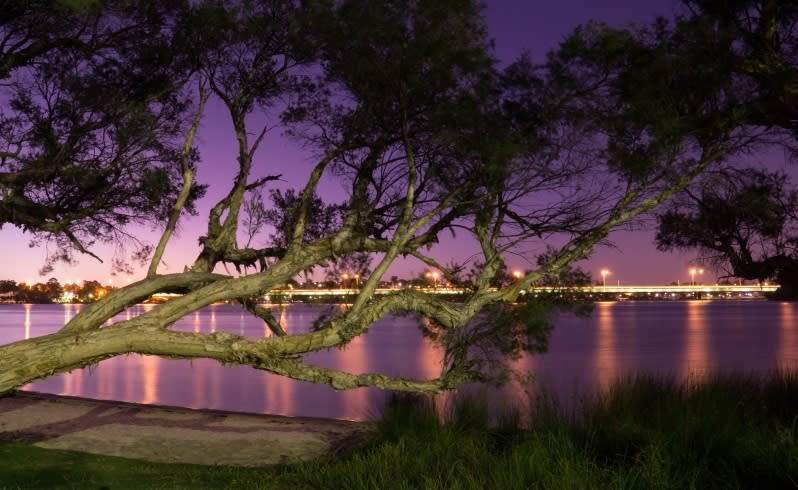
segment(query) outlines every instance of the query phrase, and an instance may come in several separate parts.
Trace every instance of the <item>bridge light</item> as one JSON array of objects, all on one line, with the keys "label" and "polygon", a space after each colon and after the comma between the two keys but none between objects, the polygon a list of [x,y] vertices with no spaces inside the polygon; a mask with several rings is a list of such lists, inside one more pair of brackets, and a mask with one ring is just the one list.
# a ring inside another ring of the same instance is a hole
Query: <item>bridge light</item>
[{"label": "bridge light", "polygon": [[691,277],[691,285],[695,285],[695,276],[697,272],[700,276],[704,273],[704,269],[702,268],[692,268],[689,270]]},{"label": "bridge light", "polygon": [[602,287],[606,287],[606,276],[612,273],[611,272],[611,271],[607,269],[603,269],[599,272],[601,272],[602,280]]}]

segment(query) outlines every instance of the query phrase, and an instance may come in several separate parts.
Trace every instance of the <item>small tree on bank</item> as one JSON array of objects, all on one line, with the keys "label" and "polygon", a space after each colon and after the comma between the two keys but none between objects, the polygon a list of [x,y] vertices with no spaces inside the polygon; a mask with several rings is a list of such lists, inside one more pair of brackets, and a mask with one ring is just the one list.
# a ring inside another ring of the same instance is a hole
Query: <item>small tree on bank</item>
[{"label": "small tree on bank", "polygon": [[[294,379],[326,384],[340,390],[369,385],[397,391],[438,392],[465,381],[503,379],[507,366],[501,361],[544,349],[550,325],[545,319],[549,304],[522,293],[537,282],[555,276],[586,256],[614,230],[649,212],[681,190],[708,167],[759,141],[737,117],[739,107],[720,95],[736,88],[737,79],[722,76],[697,91],[684,89],[694,67],[665,48],[674,32],[661,26],[629,33],[592,25],[578,30],[540,67],[523,58],[500,70],[491,58],[480,8],[469,0],[309,1],[244,0],[182,4],[168,32],[176,38],[147,55],[186,62],[165,73],[164,96],[195,103],[174,105],[181,141],[170,132],[157,141],[170,142],[169,158],[149,160],[172,177],[151,202],[166,217],[162,239],[152,248],[146,278],[114,291],[79,312],[57,333],[0,346],[0,394],[49,375],[82,367],[120,354],[136,353],[246,365]],[[392,313],[411,311],[424,318],[421,330],[441,343],[445,352],[439,375],[432,379],[403,379],[379,373],[351,373],[309,364],[303,355],[340,346],[369,331],[377,320]],[[192,147],[206,101],[212,96],[226,108],[236,143],[235,174],[227,193],[211,208],[197,258],[180,274],[159,274],[158,269],[169,238],[196,195],[194,171],[203,160]],[[276,317],[253,300],[315,267],[326,267],[350,256],[370,257],[370,269],[350,307],[318,322],[312,332],[289,335]],[[452,233],[478,250],[470,294],[453,302],[424,290],[399,290],[376,297],[373,293],[398,258],[409,256],[453,283],[463,266],[443,263],[428,251],[442,235]],[[286,219],[260,212],[248,195],[267,193],[281,168],[255,169],[254,155],[263,150],[267,129],[278,123],[317,157],[300,192],[280,195]],[[217,301],[232,301],[267,324],[274,336],[252,339],[222,331],[209,334],[178,332],[169,328],[180,318]],[[348,196],[334,220],[319,200],[319,182],[330,175],[344,184]],[[508,253],[533,257],[546,248],[546,260],[517,280],[500,280]],[[184,293],[141,315],[107,326],[108,319],[157,292]],[[251,234],[264,223],[279,224],[267,245],[259,248]],[[254,269],[246,276],[234,277],[217,272],[223,265]],[[92,167],[71,157],[65,165],[84,178]],[[126,66],[139,60],[138,52],[121,51],[116,60]],[[57,154],[24,152],[44,165]],[[31,75],[49,62],[46,56],[28,64]],[[26,174],[38,185],[51,185],[51,177]],[[100,193],[97,206],[119,207]],[[120,128],[133,130],[137,120],[122,120]],[[67,235],[66,247],[87,248]],[[75,189],[85,193],[88,181],[80,178]],[[116,162],[115,154],[100,157],[100,163]],[[147,166],[134,171],[137,178],[149,173]],[[686,78],[664,77],[670,70]]]},{"label": "small tree on bank", "polygon": [[701,261],[714,267],[726,276],[759,281],[774,280],[781,286],[778,293],[782,297],[796,297],[798,293],[798,236],[795,231],[798,208],[798,193],[789,186],[789,180],[785,174],[752,168],[728,169],[706,175],[695,188],[678,196],[658,217],[659,229],[656,237],[658,248],[663,250],[678,249],[697,250]]}]

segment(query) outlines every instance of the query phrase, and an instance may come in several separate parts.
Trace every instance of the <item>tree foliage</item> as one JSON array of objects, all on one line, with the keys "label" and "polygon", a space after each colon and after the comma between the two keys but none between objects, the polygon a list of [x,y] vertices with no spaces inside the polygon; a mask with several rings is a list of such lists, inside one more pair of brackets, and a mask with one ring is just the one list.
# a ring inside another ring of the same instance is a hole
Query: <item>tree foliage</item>
[{"label": "tree foliage", "polygon": [[[573,264],[568,264],[544,276],[542,276],[537,285],[549,287],[571,287],[587,286],[591,285],[593,281],[590,273]],[[546,253],[540,255],[537,259],[537,263],[538,267],[545,267],[547,263],[556,253],[556,249],[550,246]]]},{"label": "tree foliage", "polygon": [[[309,0],[300,4],[275,0],[242,0],[233,2],[191,2],[152,40],[167,69],[188,65],[188,71],[175,70],[163,95],[176,104],[137,105],[142,122],[147,144],[178,142],[171,161],[146,144],[142,154],[151,165],[132,166],[125,155],[105,154],[100,161],[136,172],[134,183],[163,166],[174,178],[156,195],[170,198],[152,207],[170,217],[144,279],[113,292],[78,313],[57,333],[0,347],[0,393],[39,378],[131,352],[245,365],[299,380],[329,384],[338,390],[371,385],[392,390],[430,392],[454,388],[463,381],[506,378],[506,365],[496,360],[545,350],[550,301],[523,293],[536,283],[569,274],[569,265],[586,256],[614,230],[649,212],[681,191],[706,169],[783,133],[783,128],[752,127],[758,91],[721,66],[696,64],[696,42],[675,43],[695,31],[686,19],[622,31],[593,23],[576,30],[541,66],[524,57],[502,69],[495,63],[478,3],[470,0]],[[381,317],[406,311],[420,315],[444,342],[445,354],[438,377],[420,380],[334,370],[305,362],[305,353],[338,347],[367,332]],[[178,218],[190,209],[196,167],[205,163],[192,147],[207,99],[224,106],[236,147],[231,187],[210,210],[197,257],[179,274],[159,274],[159,262]],[[317,321],[311,332],[288,334],[275,316],[256,299],[316,267],[333,267],[353,258],[371,272],[360,275],[359,290],[348,308]],[[374,293],[399,258],[413,260],[454,283],[465,265],[441,263],[435,247],[447,234],[474,250],[474,271],[469,292],[455,302],[421,289],[400,289],[379,296]],[[236,303],[266,323],[273,336],[249,338],[222,331],[209,334],[178,332],[169,327],[181,317],[220,300]],[[281,176],[281,168],[257,168],[255,157],[277,124],[314,158],[301,189],[279,192],[268,187]],[[157,292],[184,293],[142,314],[107,326],[108,319]],[[507,254],[523,255],[532,264],[539,250],[547,250],[545,260],[516,280],[505,280]],[[110,73],[132,90],[140,59],[119,48],[119,68]],[[67,102],[92,101],[84,84],[104,80],[103,65],[85,64],[85,75]],[[344,203],[324,203],[319,197],[323,179],[336,179],[345,189]],[[58,168],[57,153],[43,152],[34,159],[42,168]],[[229,265],[256,270],[239,277],[219,272]],[[104,2],[94,15],[124,14]],[[182,98],[196,87],[196,104],[189,109]],[[86,148],[115,149],[97,139],[86,142]],[[79,220],[62,220],[66,229],[81,229]],[[53,180],[48,174],[30,182],[46,186]],[[129,4],[133,20],[145,4]],[[52,64],[45,57],[28,75]],[[172,117],[159,119],[157,110],[173,110]],[[19,15],[30,24],[36,9]],[[82,192],[89,181],[74,184]],[[255,239],[261,228],[268,239]]]},{"label": "tree foliage", "polygon": [[366,281],[371,273],[371,268],[372,256],[364,252],[356,252],[345,254],[330,262],[325,271],[324,277],[329,282],[339,283],[343,287],[354,288],[358,287],[360,283]]},{"label": "tree foliage", "polygon": [[[71,9],[56,2],[39,1],[31,2],[5,2],[0,23],[0,75],[4,105],[0,118],[0,224],[10,224],[34,235],[36,241],[54,241],[58,247],[52,258],[70,260],[74,249],[86,254],[96,241],[119,241],[126,237],[125,226],[132,224],[153,223],[164,219],[176,197],[180,175],[176,163],[181,158],[180,145],[185,128],[185,113],[191,101],[179,90],[193,69],[185,51],[174,49],[181,44],[183,8],[178,2],[105,2],[102,8]],[[185,208],[192,213],[194,199],[202,195],[204,187],[195,186]],[[197,156],[192,153],[186,156],[194,166]]]},{"label": "tree foliage", "polygon": [[661,250],[684,249],[698,250],[702,260],[725,272],[726,276],[761,281],[774,279],[783,286],[781,293],[790,296],[796,291],[798,266],[796,220],[798,209],[798,192],[789,186],[789,180],[785,174],[753,168],[727,169],[709,174],[694,188],[676,198],[658,218],[659,227],[656,239]]},{"label": "tree foliage", "polygon": [[[274,233],[269,236],[270,240],[273,245],[284,249],[288,246],[300,215],[302,200],[301,196],[293,189],[289,189],[283,192],[277,188],[268,192],[272,203],[271,208],[265,211],[264,221],[275,229]],[[305,213],[307,221],[302,239],[302,243],[310,243],[327,235],[340,227],[345,210],[342,205],[327,204],[317,195],[313,195],[310,200],[309,207]]]},{"label": "tree foliage", "polygon": [[[669,37],[670,43],[679,47],[689,54],[691,62],[707,74],[687,78],[697,87],[714,87],[725,80],[729,88],[723,92],[721,101],[729,107],[726,124],[737,124],[739,133],[748,135],[746,156],[756,151],[772,150],[771,146],[779,146],[795,157],[798,105],[798,37],[795,28],[798,17],[798,2],[768,0],[723,2],[711,0],[686,1],[691,16],[680,18]],[[777,279],[783,286],[781,293],[791,297],[796,292],[796,268],[794,252],[794,235],[795,191],[789,188],[786,176],[778,172],[752,168],[726,159],[692,189],[679,197],[659,217],[658,246],[662,249],[697,249],[705,260],[730,276],[756,280]]]}]

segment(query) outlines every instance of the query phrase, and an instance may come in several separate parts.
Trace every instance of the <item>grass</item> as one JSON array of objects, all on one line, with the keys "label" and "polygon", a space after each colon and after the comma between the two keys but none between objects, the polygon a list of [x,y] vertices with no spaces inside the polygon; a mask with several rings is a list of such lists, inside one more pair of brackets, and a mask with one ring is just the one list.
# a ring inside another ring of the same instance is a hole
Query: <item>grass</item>
[{"label": "grass", "polygon": [[386,409],[377,436],[363,448],[322,461],[262,468],[214,467],[152,463],[0,443],[0,488],[381,488],[477,489],[482,488],[641,488],[798,488],[798,372],[778,372],[765,376],[717,377],[702,381],[677,382],[671,379],[642,376],[622,380],[601,396],[584,401],[578,410],[564,411],[553,398],[542,396],[533,401],[532,420],[525,420],[518,411],[507,410],[496,425],[489,422],[486,398],[477,396],[461,397],[439,417],[439,411],[427,397],[396,397]]}]

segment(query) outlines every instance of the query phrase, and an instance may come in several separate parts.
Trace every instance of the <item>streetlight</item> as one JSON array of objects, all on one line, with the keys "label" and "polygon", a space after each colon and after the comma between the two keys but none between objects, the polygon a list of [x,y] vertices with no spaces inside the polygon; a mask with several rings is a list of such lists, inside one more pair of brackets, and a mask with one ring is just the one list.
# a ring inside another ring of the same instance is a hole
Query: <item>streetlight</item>
[{"label": "streetlight", "polygon": [[345,288],[346,286],[346,280],[347,282],[349,278],[349,274],[348,273],[344,273],[342,276],[343,280],[344,280],[342,283],[342,288]]},{"label": "streetlight", "polygon": [[520,280],[523,275],[521,271],[518,270],[514,270],[512,274],[514,278],[516,281]]},{"label": "streetlight", "polygon": [[603,269],[601,270],[602,282],[602,287],[606,287],[606,276],[612,273],[611,272],[611,271],[607,269]]},{"label": "streetlight", "polygon": [[437,287],[437,280],[439,276],[438,272],[428,272],[424,275],[428,278],[432,278],[433,282],[433,288],[436,289]]},{"label": "streetlight", "polygon": [[697,272],[700,276],[704,273],[704,269],[702,268],[691,268],[689,271],[691,275],[691,285],[695,285],[695,276]]},{"label": "streetlight", "polygon": [[[359,274],[354,274],[351,276],[347,273],[342,274],[342,276],[344,282],[348,281],[350,278],[354,279],[355,283],[355,289],[359,288],[359,278],[360,278]],[[346,287],[346,286],[342,284],[342,287]]]}]

